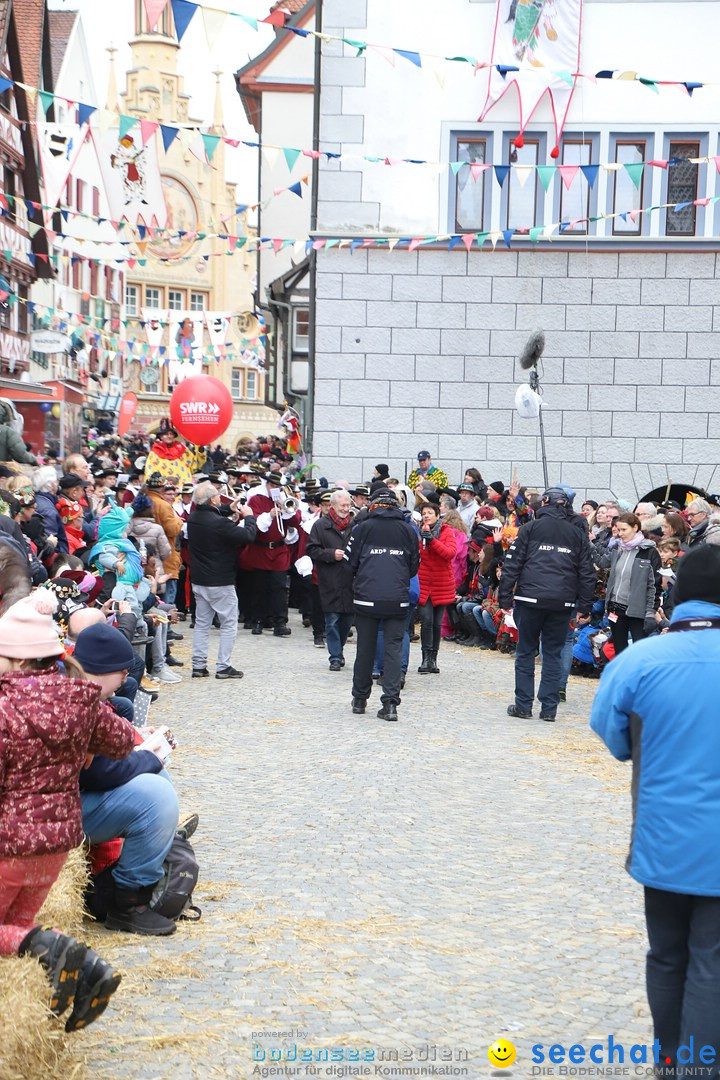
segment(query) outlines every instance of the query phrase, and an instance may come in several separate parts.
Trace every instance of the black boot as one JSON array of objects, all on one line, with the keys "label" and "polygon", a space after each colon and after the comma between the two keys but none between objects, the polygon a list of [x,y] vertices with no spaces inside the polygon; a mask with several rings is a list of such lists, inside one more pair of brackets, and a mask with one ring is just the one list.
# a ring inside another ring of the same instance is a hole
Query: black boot
[{"label": "black boot", "polygon": [[366,699],[362,698],[354,697],[352,699],[352,713],[359,715],[364,714],[366,709]]},{"label": "black boot", "polygon": [[273,630],[273,635],[277,637],[283,637],[290,636],[292,632],[291,628],[288,627],[287,624],[281,621],[276,623]]},{"label": "black boot", "polygon": [[429,658],[429,669],[430,673],[440,673],[440,669],[437,665],[437,652],[431,652]]},{"label": "black boot", "polygon": [[121,975],[113,969],[109,963],[97,955],[92,949],[88,949],[81,968],[72,1011],[65,1025],[65,1030],[69,1032],[82,1029],[99,1017],[108,1005],[110,998],[120,985]]},{"label": "black boot", "polygon": [[263,620],[256,620],[253,625],[252,631],[252,635],[261,635],[263,632]]},{"label": "black boot", "polygon": [[152,895],[153,886],[145,886],[134,889],[124,889],[115,885],[114,904],[109,909],[105,923],[106,929],[123,931],[149,936],[165,936],[174,933],[176,929],[175,922],[153,911],[148,905]]},{"label": "black boot", "polygon": [[432,668],[430,662],[431,655],[429,651],[423,649],[421,665],[418,668],[418,673],[423,674],[432,673]]},{"label": "black boot", "polygon": [[50,1009],[55,1015],[61,1015],[68,1007],[75,994],[80,976],[80,971],[89,948],[75,939],[51,929],[36,926],[28,933],[19,946],[18,952],[20,956],[28,954],[36,957],[48,974],[53,988]]},{"label": "black boot", "polygon": [[378,718],[388,721],[398,721],[397,707],[394,702],[386,702],[377,713]]}]

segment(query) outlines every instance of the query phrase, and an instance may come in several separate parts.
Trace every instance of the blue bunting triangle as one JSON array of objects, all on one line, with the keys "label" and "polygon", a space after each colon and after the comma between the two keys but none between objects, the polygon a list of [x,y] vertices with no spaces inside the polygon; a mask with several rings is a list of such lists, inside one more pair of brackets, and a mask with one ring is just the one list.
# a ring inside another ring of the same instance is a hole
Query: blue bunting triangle
[{"label": "blue bunting triangle", "polygon": [[511,246],[510,240],[514,234],[514,229],[507,229],[503,231],[503,235],[505,243],[509,250]]},{"label": "blue bunting triangle", "polygon": [[199,5],[185,0],[171,0],[171,2],[177,40],[180,42],[197,10]]},{"label": "blue bunting triangle", "polygon": [[168,125],[162,125],[161,123],[160,127],[164,150],[167,153],[172,143],[179,133],[179,129]]},{"label": "blue bunting triangle", "polygon": [[589,165],[580,165],[581,171],[591,189],[593,187],[598,175],[599,168],[599,164],[591,164]]},{"label": "blue bunting triangle", "polygon": [[81,127],[88,122],[93,113],[97,110],[95,106],[82,103],[78,103],[78,122]]},{"label": "blue bunting triangle", "polygon": [[398,48],[394,48],[393,51],[400,56],[406,59],[416,66],[420,68],[422,67],[422,63],[420,55],[418,52],[404,50]]},{"label": "blue bunting triangle", "polygon": [[510,170],[510,165],[495,165],[494,168],[495,176],[501,188],[506,180]]}]

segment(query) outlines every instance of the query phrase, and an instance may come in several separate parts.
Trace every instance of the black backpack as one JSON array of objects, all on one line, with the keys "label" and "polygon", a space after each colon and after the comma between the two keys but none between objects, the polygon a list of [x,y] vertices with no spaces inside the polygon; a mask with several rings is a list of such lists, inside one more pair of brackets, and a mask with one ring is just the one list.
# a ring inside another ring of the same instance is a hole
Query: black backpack
[{"label": "black backpack", "polygon": [[197,921],[201,916],[201,909],[192,903],[192,893],[199,877],[199,867],[193,847],[188,840],[176,834],[163,864],[163,876],[154,888],[149,907],[166,918],[175,920],[182,919]]}]

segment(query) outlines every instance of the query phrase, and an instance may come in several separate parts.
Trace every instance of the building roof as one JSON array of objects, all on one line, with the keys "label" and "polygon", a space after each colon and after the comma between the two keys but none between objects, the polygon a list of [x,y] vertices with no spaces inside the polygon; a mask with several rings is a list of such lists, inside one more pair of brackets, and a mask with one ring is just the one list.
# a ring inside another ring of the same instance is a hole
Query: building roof
[{"label": "building roof", "polygon": [[53,85],[57,85],[63,61],[72,32],[79,14],[78,10],[50,10],[48,14],[50,43],[50,56],[53,81]]},{"label": "building roof", "polygon": [[[257,83],[257,78],[280,51],[286,47],[295,35],[278,28],[275,38],[262,53],[252,59],[235,73],[235,81],[237,90],[250,123],[259,133],[259,118],[258,93],[276,88],[268,83],[260,87]],[[291,15],[287,25],[302,27],[315,15],[315,0],[279,0],[271,10],[286,10]],[[295,88],[312,93],[315,88],[298,84]],[[294,84],[286,83],[281,88],[286,92],[293,89]]]},{"label": "building roof", "polygon": [[[45,25],[46,7],[46,0],[12,0],[12,8],[18,40],[21,50],[22,81],[30,85],[52,90],[44,76],[43,66],[43,46],[47,29]],[[36,113],[36,100],[29,97],[27,105],[30,120],[34,122]]]}]

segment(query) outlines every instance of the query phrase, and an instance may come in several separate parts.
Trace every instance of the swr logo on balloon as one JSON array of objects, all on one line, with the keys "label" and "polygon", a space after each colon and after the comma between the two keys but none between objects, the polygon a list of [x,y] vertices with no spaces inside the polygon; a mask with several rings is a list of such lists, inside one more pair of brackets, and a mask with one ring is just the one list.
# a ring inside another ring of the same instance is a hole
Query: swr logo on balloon
[{"label": "swr logo on balloon", "polygon": [[220,406],[213,402],[209,403],[200,401],[202,402],[181,402],[179,407],[184,419],[191,423],[196,420],[205,421],[210,417],[216,417],[220,412]]}]

